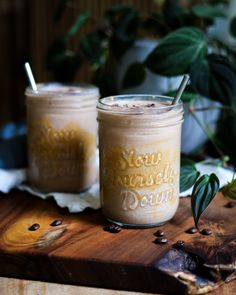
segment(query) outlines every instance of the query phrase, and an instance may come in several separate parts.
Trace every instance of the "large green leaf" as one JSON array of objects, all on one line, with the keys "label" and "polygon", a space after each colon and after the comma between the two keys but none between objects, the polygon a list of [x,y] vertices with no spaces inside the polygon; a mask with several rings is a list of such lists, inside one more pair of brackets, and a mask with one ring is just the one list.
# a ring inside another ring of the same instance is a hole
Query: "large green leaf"
[{"label": "large green leaf", "polygon": [[162,75],[169,76],[178,75],[186,73],[188,69],[193,62],[198,59],[204,58],[207,53],[207,44],[204,35],[202,31],[198,29],[193,27],[187,28],[182,28],[175,31],[167,35],[148,56],[145,62],[145,64],[151,71]]},{"label": "large green leaf", "polygon": [[222,7],[221,9],[220,7],[207,4],[200,4],[192,7],[192,13],[196,16],[198,17],[212,19],[216,17],[225,17],[225,15],[222,11]]},{"label": "large green leaf", "polygon": [[197,60],[191,65],[190,69],[190,73],[191,85],[195,91],[204,96],[208,97],[213,100],[221,102],[230,106],[235,99],[236,95],[236,74],[235,70],[230,62],[227,57],[221,55],[211,54],[206,57],[206,59]]},{"label": "large green leaf", "polygon": [[236,17],[233,17],[230,21],[229,28],[230,34],[234,37],[236,37]]},{"label": "large green leaf", "polygon": [[66,36],[68,37],[66,38],[70,38],[73,37],[82,26],[86,23],[90,16],[90,12],[88,11],[86,11],[77,16],[76,20],[75,21],[68,31]]},{"label": "large green leaf", "polygon": [[180,180],[180,192],[183,192],[187,190],[193,186],[200,174],[197,170],[194,164],[194,162],[183,160],[181,160]]},{"label": "large green leaf", "polygon": [[144,67],[142,63],[136,62],[134,63],[132,63],[128,68],[125,74],[123,81],[123,88],[129,88],[134,87],[142,83],[144,80],[146,76],[145,68]]},{"label": "large green leaf", "polygon": [[219,181],[218,177],[214,174],[209,175],[211,176],[205,174],[198,179],[194,186],[193,191],[191,197],[191,206],[195,224],[196,227],[198,227],[198,222],[202,214],[211,202],[215,196],[219,189]]}]

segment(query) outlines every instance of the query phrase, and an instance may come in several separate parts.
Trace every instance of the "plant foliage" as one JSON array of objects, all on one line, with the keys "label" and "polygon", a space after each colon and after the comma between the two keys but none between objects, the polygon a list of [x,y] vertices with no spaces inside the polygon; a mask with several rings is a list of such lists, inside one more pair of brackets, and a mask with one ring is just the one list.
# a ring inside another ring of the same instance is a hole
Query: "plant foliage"
[{"label": "plant foliage", "polygon": [[208,175],[203,175],[198,179],[194,185],[193,190],[191,197],[191,206],[195,224],[196,227],[198,227],[198,222],[203,212],[204,212],[215,196],[219,189],[219,180],[215,174],[211,174],[210,176]]},{"label": "plant foliage", "polygon": [[181,28],[167,35],[148,56],[145,63],[148,69],[155,73],[167,76],[171,76],[180,75],[187,72],[191,64],[198,59],[204,58],[207,53],[207,44],[204,35],[202,31],[196,28],[192,27],[186,28]]},{"label": "plant foliage", "polygon": [[128,88],[133,87],[139,85],[145,80],[146,74],[145,69],[142,63],[136,62],[131,64],[125,74],[123,81],[123,88]]},{"label": "plant foliage", "polygon": [[194,162],[189,160],[183,159],[181,161],[180,180],[180,192],[183,192],[187,190],[193,186],[200,174],[197,170]]},{"label": "plant foliage", "polygon": [[231,102],[235,99],[236,95],[236,72],[232,64],[227,57],[221,55],[211,54],[202,59],[197,60],[191,65],[190,70],[190,74],[191,82],[192,86],[196,92],[213,100],[218,101],[226,105],[231,105]]}]

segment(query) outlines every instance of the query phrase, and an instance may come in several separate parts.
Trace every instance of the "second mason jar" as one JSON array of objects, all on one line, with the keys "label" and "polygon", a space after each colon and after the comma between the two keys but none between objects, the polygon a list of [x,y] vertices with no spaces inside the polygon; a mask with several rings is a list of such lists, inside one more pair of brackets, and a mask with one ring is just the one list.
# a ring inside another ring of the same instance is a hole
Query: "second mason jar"
[{"label": "second mason jar", "polygon": [[124,95],[104,98],[98,103],[99,139],[100,161],[100,182],[101,198],[103,213],[109,221],[125,226],[144,227],[161,225],[171,219],[174,215],[177,209],[179,202],[180,147],[181,129],[183,118],[183,110],[182,103],[171,105],[173,98],[169,97],[150,95]]},{"label": "second mason jar", "polygon": [[81,191],[87,189],[97,180],[98,174],[96,162],[96,138],[97,132],[96,109],[99,93],[96,87],[89,85],[65,85],[57,83],[45,83],[37,85],[37,91],[27,88],[26,93],[28,136],[29,180],[33,186],[41,190],[49,192],[55,191],[62,192],[72,192]]}]

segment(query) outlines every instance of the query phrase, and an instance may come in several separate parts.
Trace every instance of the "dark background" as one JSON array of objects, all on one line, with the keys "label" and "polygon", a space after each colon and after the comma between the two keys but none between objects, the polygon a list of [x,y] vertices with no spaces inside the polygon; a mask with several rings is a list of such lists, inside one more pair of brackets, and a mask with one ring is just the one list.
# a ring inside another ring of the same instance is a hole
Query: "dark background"
[{"label": "dark background", "polygon": [[[23,68],[24,62],[29,61],[33,70],[37,82],[48,81],[53,81],[52,73],[47,72],[45,58],[46,52],[50,44],[54,38],[67,30],[74,20],[78,13],[89,9],[94,17],[94,21],[85,25],[80,34],[84,33],[100,23],[104,11],[112,5],[116,3],[134,4],[145,15],[154,10],[153,0],[128,0],[124,1],[104,0],[74,0],[73,9],[68,9],[62,19],[56,25],[53,21],[53,17],[58,1],[59,0],[0,0],[0,76],[1,88],[0,121],[0,126],[9,121],[17,122],[25,118],[24,92],[27,82]],[[85,64],[78,72],[76,78],[76,82],[91,82],[91,78],[92,72],[89,66]],[[189,1],[181,1],[184,2],[189,4]]]}]

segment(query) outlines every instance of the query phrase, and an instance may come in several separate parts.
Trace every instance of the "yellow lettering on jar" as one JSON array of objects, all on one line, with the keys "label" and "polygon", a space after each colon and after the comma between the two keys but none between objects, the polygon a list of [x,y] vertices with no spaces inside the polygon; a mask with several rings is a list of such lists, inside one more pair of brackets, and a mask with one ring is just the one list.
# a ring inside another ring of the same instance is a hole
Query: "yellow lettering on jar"
[{"label": "yellow lettering on jar", "polygon": [[129,149],[131,150],[126,150],[122,151],[120,155],[121,159],[120,162],[121,166],[120,166],[122,170],[124,170],[128,168],[132,168],[134,167],[138,168],[142,166],[150,167],[151,166],[155,166],[159,165],[159,164],[162,159],[162,154],[159,152],[150,153],[142,154],[137,154],[136,150],[134,149]]},{"label": "yellow lettering on jar", "polygon": [[[80,128],[79,124],[70,123],[60,129],[52,127],[50,121],[45,118],[34,124],[29,124],[29,149],[33,160],[36,164],[41,174],[41,177],[48,178],[55,178],[56,176],[71,175],[76,175],[81,171],[84,160],[88,159],[94,150],[96,139],[95,135],[89,133]],[[62,165],[64,160],[70,161],[70,165]],[[83,169],[87,169],[85,166]]]},{"label": "yellow lettering on jar", "polygon": [[143,208],[147,207],[148,206],[154,207],[163,204],[171,202],[172,200],[175,196],[174,190],[172,189],[168,189],[160,192],[158,191],[151,193],[147,193],[143,195],[139,195],[136,191],[132,190],[125,190],[120,193],[120,197],[122,198],[122,210],[126,211],[130,210],[134,210],[138,208],[138,207]]}]

